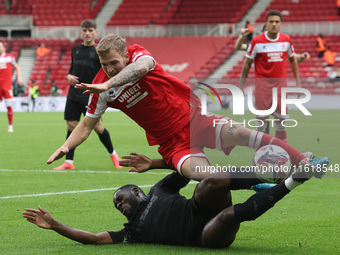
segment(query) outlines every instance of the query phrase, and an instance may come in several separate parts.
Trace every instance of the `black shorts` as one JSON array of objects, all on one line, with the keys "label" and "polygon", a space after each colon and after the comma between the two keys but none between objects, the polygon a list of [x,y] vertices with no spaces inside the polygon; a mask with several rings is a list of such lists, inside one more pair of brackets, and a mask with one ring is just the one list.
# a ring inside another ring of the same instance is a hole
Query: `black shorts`
[{"label": "black shorts", "polygon": [[67,98],[65,108],[64,115],[64,119],[68,121],[79,121],[80,119],[82,114],[85,116],[87,109],[87,104],[81,103],[83,102],[78,102]]}]

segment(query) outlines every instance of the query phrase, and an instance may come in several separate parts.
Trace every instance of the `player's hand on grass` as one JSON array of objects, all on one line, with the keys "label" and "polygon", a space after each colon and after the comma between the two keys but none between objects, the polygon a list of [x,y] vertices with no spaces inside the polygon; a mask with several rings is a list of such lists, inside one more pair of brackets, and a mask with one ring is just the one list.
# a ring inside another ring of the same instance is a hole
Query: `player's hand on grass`
[{"label": "player's hand on grass", "polygon": [[60,159],[61,158],[69,152],[69,149],[66,147],[62,147],[60,148],[52,154],[52,156],[47,160],[47,164],[50,164],[56,160]]},{"label": "player's hand on grass", "polygon": [[54,220],[49,211],[43,209],[39,206],[38,205],[38,210],[34,209],[27,208],[26,211],[23,212],[23,217],[27,219],[27,221],[28,221],[38,226],[39,227],[47,229],[51,229]]},{"label": "player's hand on grass", "polygon": [[110,87],[109,84],[105,83],[97,84],[92,84],[80,83],[75,85],[75,88],[80,89],[84,89],[86,90],[82,93],[85,95],[87,95],[91,93],[97,94],[101,94],[99,93],[106,91],[111,88]]},{"label": "player's hand on grass", "polygon": [[122,158],[126,160],[123,160],[119,161],[120,165],[126,167],[133,167],[129,169],[129,172],[136,172],[140,173],[145,172],[151,169],[152,161],[151,159],[146,156],[142,154],[138,154],[133,152],[129,154],[131,155],[129,156],[122,156]]}]

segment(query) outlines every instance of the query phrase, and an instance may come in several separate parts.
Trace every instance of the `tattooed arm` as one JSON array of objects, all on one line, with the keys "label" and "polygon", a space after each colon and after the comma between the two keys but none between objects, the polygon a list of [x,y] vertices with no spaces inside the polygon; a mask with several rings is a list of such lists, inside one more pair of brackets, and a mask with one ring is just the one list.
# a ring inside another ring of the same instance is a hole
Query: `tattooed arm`
[{"label": "tattooed arm", "polygon": [[123,70],[106,82],[107,83],[109,88],[118,86],[123,85],[127,83],[136,81],[145,75],[154,67],[154,60],[148,57],[147,58],[143,58],[137,61],[126,66]]},{"label": "tattooed arm", "polygon": [[85,83],[78,84],[74,87],[81,89],[86,89],[85,94],[95,93],[98,94],[111,88],[119,86],[126,84],[130,82],[134,82],[136,81],[148,73],[154,66],[154,59],[146,57],[128,65],[124,68],[117,74],[104,83],[98,84],[83,84]]}]

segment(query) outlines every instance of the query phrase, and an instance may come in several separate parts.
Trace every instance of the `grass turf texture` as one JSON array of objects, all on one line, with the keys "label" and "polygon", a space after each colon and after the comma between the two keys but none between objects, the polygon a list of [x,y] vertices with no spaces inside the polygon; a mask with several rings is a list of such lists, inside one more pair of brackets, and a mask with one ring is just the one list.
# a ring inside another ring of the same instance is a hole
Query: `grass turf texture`
[{"label": "grass turf texture", "polygon": [[[120,230],[126,219],[113,207],[112,196],[114,189],[128,183],[151,186],[170,172],[162,169],[143,174],[128,174],[127,169],[115,170],[105,149],[94,132],[85,143],[77,148],[75,154],[76,171],[50,171],[56,166],[63,163],[63,159],[49,166],[45,163],[49,156],[63,143],[66,133],[66,127],[62,113],[14,113],[14,133],[7,133],[7,120],[6,113],[0,113],[0,201],[1,205],[0,228],[0,246],[1,254],[106,254],[110,253],[135,254],[216,254],[222,253],[235,254],[340,254],[340,213],[339,178],[312,179],[292,192],[264,215],[255,221],[242,223],[236,239],[230,248],[222,250],[157,245],[137,244],[106,246],[83,245],[67,239],[51,231],[41,229],[22,219],[22,212],[26,208],[36,208],[38,204],[50,211],[55,219],[73,227],[79,228],[95,233],[110,230]],[[340,115],[339,111],[312,111],[313,117],[303,116],[300,112],[291,111],[291,117],[298,120],[298,127],[288,129],[288,142],[300,151],[312,151],[318,156],[329,156],[332,164],[339,164],[339,140]],[[133,151],[143,153],[153,158],[158,158],[157,148],[148,146],[142,129],[122,113],[110,113],[104,114],[104,126],[109,130],[115,147],[120,155],[126,155]],[[224,164],[228,163],[238,166],[250,163],[253,153],[252,149],[237,147],[227,159],[215,150],[207,150],[213,164],[217,162]],[[234,203],[244,202],[254,192],[246,190],[232,192]],[[193,192],[195,184],[190,184],[180,192],[189,198]],[[221,112],[227,116],[231,116],[231,112]],[[246,118],[251,119],[250,113]],[[143,189],[148,192],[149,187]],[[58,193],[53,195],[45,193]]]}]

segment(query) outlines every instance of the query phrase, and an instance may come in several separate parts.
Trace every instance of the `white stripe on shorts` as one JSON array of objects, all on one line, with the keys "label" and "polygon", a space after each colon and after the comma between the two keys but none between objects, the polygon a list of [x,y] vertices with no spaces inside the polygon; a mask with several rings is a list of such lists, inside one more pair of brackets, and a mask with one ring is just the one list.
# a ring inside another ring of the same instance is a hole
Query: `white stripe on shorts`
[{"label": "white stripe on shorts", "polygon": [[209,164],[210,164],[210,162],[207,155],[204,153],[197,153],[195,154],[190,154],[183,156],[180,160],[177,165],[177,172],[181,175],[183,176],[183,174],[181,170],[182,164],[183,166],[184,161],[190,157],[199,157],[206,158]]}]

